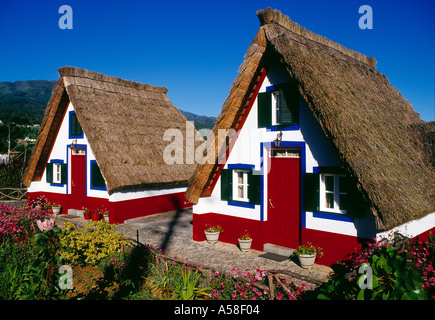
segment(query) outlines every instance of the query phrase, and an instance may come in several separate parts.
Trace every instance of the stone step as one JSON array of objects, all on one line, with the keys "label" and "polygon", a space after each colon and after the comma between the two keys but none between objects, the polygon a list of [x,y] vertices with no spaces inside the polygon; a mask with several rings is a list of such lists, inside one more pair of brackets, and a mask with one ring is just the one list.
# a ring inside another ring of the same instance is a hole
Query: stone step
[{"label": "stone step", "polygon": [[295,249],[290,248],[282,246],[269,243],[265,243],[267,244],[264,244],[263,251],[271,253],[278,255],[289,257],[295,250]]},{"label": "stone step", "polygon": [[83,217],[83,210],[73,209],[68,209],[68,215],[72,215],[76,216]]}]

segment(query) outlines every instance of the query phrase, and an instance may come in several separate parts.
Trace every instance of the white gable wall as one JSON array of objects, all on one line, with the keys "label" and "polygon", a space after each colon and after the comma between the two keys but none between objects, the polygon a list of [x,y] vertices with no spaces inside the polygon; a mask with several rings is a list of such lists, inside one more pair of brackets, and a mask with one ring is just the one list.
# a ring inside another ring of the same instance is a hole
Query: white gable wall
[{"label": "white gable wall", "polygon": [[68,165],[67,184],[60,186],[53,186],[46,182],[46,169],[44,172],[41,181],[32,181],[28,189],[28,192],[44,192],[64,194],[70,194],[71,188],[71,182],[69,178],[71,175],[71,165],[70,161],[71,157],[71,149],[66,146],[70,146],[72,142],[76,140],[77,145],[86,146],[86,184],[87,188],[86,192],[87,196],[108,199],[108,191],[91,189],[90,186],[91,179],[90,172],[90,162],[96,159],[92,151],[85,134],[83,134],[83,138],[73,139],[69,139],[69,113],[74,110],[73,104],[69,102],[68,106],[63,118],[50,154],[47,163],[53,160],[61,160]]},{"label": "white gable wall", "polygon": [[[300,96],[299,107],[299,128],[283,132],[281,146],[285,142],[305,148],[305,153],[301,160],[305,160],[303,165],[305,172],[312,173],[315,167],[324,166],[340,166],[340,162],[311,113],[305,101]],[[258,120],[257,99],[256,99],[226,163],[224,168],[227,169],[229,164],[242,164],[255,165],[255,170],[264,171],[262,192],[263,196],[263,203],[267,203],[267,177],[268,163],[264,160],[264,168],[262,168],[261,153],[266,161],[268,159],[267,152],[271,142],[275,140],[279,131],[271,131],[265,128],[258,128]],[[193,213],[198,214],[214,213],[261,221],[267,221],[267,206],[255,205],[255,209],[230,205],[225,201],[221,201],[221,179],[219,178],[210,197],[201,197],[197,204],[193,206]],[[303,227],[316,230],[371,238],[375,235],[373,219],[368,216],[363,219],[355,219],[355,222],[315,217],[311,212],[303,212]],[[271,68],[267,70],[267,75],[259,91],[264,93],[268,86],[291,82],[287,74],[278,68]]]}]

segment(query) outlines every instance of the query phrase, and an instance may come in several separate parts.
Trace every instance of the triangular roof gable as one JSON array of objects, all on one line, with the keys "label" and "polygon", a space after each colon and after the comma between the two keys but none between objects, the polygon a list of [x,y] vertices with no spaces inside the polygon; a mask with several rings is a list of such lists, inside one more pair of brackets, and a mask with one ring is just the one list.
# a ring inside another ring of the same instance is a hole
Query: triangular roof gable
[{"label": "triangular roof gable", "polygon": [[[266,9],[257,13],[262,24],[246,55],[238,76],[223,107],[214,130],[232,128],[241,116],[240,110],[244,105],[239,103],[253,93],[241,85],[240,78],[245,83],[252,83],[254,76],[262,67],[261,61],[267,49],[277,53],[283,66],[292,78],[296,80],[300,92],[327,138],[331,143],[349,175],[353,178],[376,219],[378,229],[388,229],[408,221],[419,218],[435,210],[433,197],[430,193],[434,191],[434,173],[424,154],[422,145],[411,125],[423,122],[413,108],[388,81],[384,75],[374,69],[376,61],[315,34],[299,26],[276,10]],[[204,164],[198,167],[190,180],[186,195],[189,200],[196,203],[200,196],[206,196],[218,178],[219,165]],[[245,69],[245,65],[252,65],[252,71]]]},{"label": "triangular roof gable", "polygon": [[61,77],[54,89],[46,110],[37,141],[28,167],[23,177],[23,183],[28,186],[32,180],[40,180],[60,123],[59,116],[64,114],[69,99],[73,104],[78,120],[81,125],[107,184],[108,192],[125,189],[167,187],[187,184],[187,181],[194,169],[193,164],[166,164],[163,158],[163,151],[167,144],[162,138],[166,129],[177,129],[185,135],[186,119],[177,108],[173,106],[166,95],[167,89],[108,76],[86,70],[70,67],[59,68]]}]

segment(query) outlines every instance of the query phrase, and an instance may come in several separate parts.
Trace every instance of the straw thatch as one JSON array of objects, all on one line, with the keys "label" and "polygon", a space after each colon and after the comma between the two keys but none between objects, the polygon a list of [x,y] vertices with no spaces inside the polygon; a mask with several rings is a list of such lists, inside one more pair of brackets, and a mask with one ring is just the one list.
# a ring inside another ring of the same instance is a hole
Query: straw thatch
[{"label": "straw thatch", "polygon": [[112,193],[117,190],[142,188],[169,187],[181,185],[187,185],[187,181],[194,169],[193,164],[166,164],[163,158],[163,151],[170,142],[162,140],[166,129],[178,129],[186,137],[186,119],[177,108],[173,106],[166,94],[167,89],[108,76],[98,73],[72,67],[58,68],[61,77],[52,92],[33,153],[23,178],[23,183],[28,186],[31,182],[40,180],[58,129],[69,100],[73,104],[78,120],[81,125],[107,185],[108,192]]},{"label": "straw thatch", "polygon": [[[435,211],[435,175],[420,133],[413,128],[424,123],[412,107],[390,83],[386,77],[375,69],[376,61],[304,29],[279,12],[270,8],[256,12],[262,25],[249,49],[239,74],[222,109],[215,128],[233,128],[241,115],[239,110],[244,108],[244,102],[252,92],[248,87],[241,88],[239,79],[243,78],[248,83],[252,83],[255,76],[264,66],[268,55],[276,56],[290,76],[295,80],[302,96],[344,165],[346,171],[353,179],[374,216],[379,230],[387,230],[408,221],[420,218]],[[219,166],[206,164],[197,167],[190,181],[186,196],[190,201],[197,203],[199,197],[209,195],[219,173]],[[243,66],[247,64],[253,64],[249,72]],[[255,61],[251,58],[253,50],[257,53]]]}]

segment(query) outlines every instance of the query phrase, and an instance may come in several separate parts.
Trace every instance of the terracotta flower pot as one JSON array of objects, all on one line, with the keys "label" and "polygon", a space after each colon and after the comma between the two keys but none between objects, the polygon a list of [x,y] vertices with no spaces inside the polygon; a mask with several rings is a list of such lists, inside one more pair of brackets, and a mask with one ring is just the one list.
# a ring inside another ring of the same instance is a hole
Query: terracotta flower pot
[{"label": "terracotta flower pot", "polygon": [[91,217],[92,221],[97,221],[101,220],[102,216],[103,215],[99,214],[91,213]]}]

